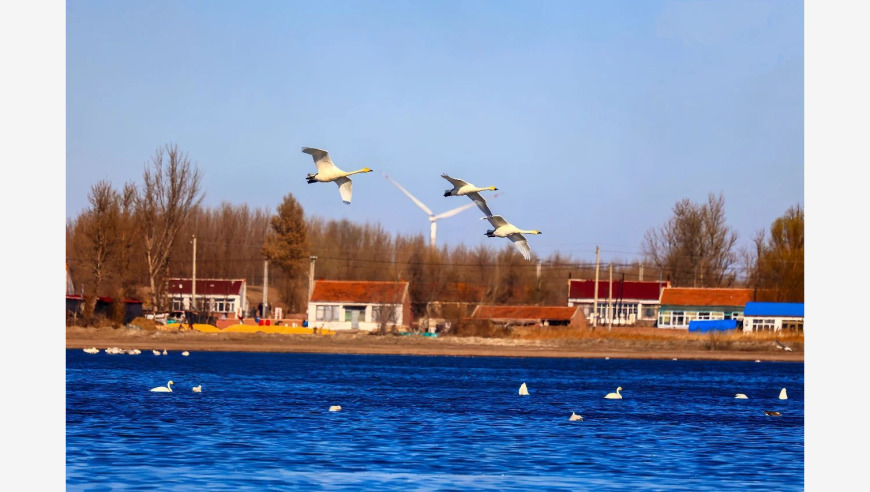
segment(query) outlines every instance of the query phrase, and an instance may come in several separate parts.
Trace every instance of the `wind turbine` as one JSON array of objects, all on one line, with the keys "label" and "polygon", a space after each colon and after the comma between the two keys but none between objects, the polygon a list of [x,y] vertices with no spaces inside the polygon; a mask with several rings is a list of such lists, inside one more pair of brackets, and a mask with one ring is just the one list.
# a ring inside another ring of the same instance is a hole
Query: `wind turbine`
[{"label": "wind turbine", "polygon": [[[430,247],[434,248],[436,244],[436,238],[437,220],[451,217],[471,207],[476,206],[474,202],[471,202],[467,204],[436,215],[425,205],[399,184],[384,173],[384,177],[391,182],[406,195],[429,216],[430,226]],[[491,196],[494,198],[498,194]]]}]

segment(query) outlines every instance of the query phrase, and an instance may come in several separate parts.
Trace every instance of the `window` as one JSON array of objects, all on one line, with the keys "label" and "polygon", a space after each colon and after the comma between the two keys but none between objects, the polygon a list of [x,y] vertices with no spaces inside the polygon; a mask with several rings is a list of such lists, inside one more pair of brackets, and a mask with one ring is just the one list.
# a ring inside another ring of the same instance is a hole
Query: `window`
[{"label": "window", "polygon": [[[373,306],[372,311],[372,322],[380,322],[384,321],[396,323],[399,306]],[[388,319],[382,321],[382,316],[388,316]]]},{"label": "window", "polygon": [[672,313],[672,325],[675,326],[682,326],[686,324],[685,317],[685,313],[683,312],[676,312],[676,311]]},{"label": "window", "polygon": [[179,298],[173,298],[171,301],[171,306],[170,311],[182,311],[184,310],[184,306],[183,299]]},{"label": "window", "polygon": [[331,305],[316,305],[316,321],[337,321],[338,319],[339,306]]},{"label": "window", "polygon": [[213,300],[214,306],[214,311],[223,313],[235,311],[234,304],[233,300],[228,298],[216,298]]},{"label": "window", "polygon": [[644,307],[643,310],[643,317],[648,319],[650,318],[654,318],[655,316],[655,308],[653,307]]},{"label": "window", "polygon": [[711,318],[711,313],[709,312],[699,312],[698,315],[698,320],[710,320]]}]

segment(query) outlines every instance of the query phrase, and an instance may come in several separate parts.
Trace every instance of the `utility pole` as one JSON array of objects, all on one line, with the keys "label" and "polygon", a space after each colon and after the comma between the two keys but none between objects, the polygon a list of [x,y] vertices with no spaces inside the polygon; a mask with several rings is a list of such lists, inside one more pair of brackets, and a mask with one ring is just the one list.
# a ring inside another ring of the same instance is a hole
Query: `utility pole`
[{"label": "utility pole", "polygon": [[596,246],[596,258],[595,277],[594,288],[593,311],[593,328],[597,327],[598,311],[597,313],[598,295],[599,269],[599,248],[600,247]]},{"label": "utility pole", "polygon": [[640,263],[639,266],[639,281],[643,281],[643,277],[644,267],[643,263]]},{"label": "utility pole", "polygon": [[262,307],[261,318],[263,319],[267,318],[268,309],[267,308],[268,278],[268,260],[264,260],[264,270],[263,293]]},{"label": "utility pole", "polygon": [[609,265],[609,286],[608,307],[607,311],[608,315],[608,330],[610,331],[612,330],[613,308],[612,302],[613,270],[613,266],[612,261]]},{"label": "utility pole", "polygon": [[315,262],[317,258],[316,256],[309,256],[310,264],[309,270],[308,289],[308,297],[307,301],[310,301],[311,297],[313,293],[314,281],[315,266]]},{"label": "utility pole", "polygon": [[[538,294],[540,297],[541,285],[541,270],[542,266],[540,260],[538,260],[537,265],[536,272],[537,270],[537,288]],[[542,300],[539,296],[538,304],[540,305],[542,301]]]},{"label": "utility pole", "polygon": [[192,255],[192,286],[191,311],[196,311],[196,301],[195,303],[196,295],[196,237],[194,234],[192,237],[193,252]]}]

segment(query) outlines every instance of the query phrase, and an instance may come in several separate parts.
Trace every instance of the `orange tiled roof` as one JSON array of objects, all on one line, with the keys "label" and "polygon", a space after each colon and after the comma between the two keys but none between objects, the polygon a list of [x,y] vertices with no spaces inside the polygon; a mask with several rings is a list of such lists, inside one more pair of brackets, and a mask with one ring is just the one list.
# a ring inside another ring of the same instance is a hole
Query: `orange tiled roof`
[{"label": "orange tiled roof", "polygon": [[317,280],[310,301],[331,302],[383,303],[403,303],[408,289],[408,282],[362,281],[349,281]]},{"label": "orange tiled roof", "polygon": [[753,301],[753,290],[740,288],[676,288],[672,287],[663,290],[661,301],[661,305],[684,306],[745,306],[746,303]]},{"label": "orange tiled roof", "polygon": [[551,320],[570,320],[581,307],[550,306],[491,306],[479,305],[472,314],[470,318],[485,319],[498,319]]}]

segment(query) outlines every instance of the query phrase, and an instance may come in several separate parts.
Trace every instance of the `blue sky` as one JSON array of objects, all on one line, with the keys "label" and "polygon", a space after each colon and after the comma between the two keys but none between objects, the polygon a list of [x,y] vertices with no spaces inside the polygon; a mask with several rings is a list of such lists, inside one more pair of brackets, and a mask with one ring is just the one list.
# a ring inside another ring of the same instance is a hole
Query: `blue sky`
[{"label": "blue sky", "polygon": [[[543,258],[556,251],[592,262],[596,244],[601,246],[603,260],[639,260],[644,232],[665,223],[678,200],[705,201],[709,192],[724,194],[728,224],[738,231],[740,246],[795,204],[804,205],[804,3],[795,1],[627,2],[287,2],[171,1],[125,2],[78,0],[66,4],[66,217],[73,217],[86,208],[89,187],[103,178],[119,187],[129,180],[140,184],[144,165],[163,143],[176,142],[205,173],[206,206],[224,202],[274,210],[288,192],[294,194],[308,215],[380,224],[390,232],[429,234],[427,216],[382,176],[386,172],[437,213],[468,203],[466,198],[441,196],[450,185],[440,177],[442,171],[481,186],[496,185],[504,194],[489,201],[492,210],[521,228],[544,231],[528,240],[533,251]],[[338,166],[348,171],[367,166],[376,172],[355,176],[353,204],[344,206],[334,183],[305,184],[304,177],[315,168],[303,145],[327,149]],[[488,225],[475,208],[438,223],[438,244],[509,245],[509,241],[484,237]]]}]

